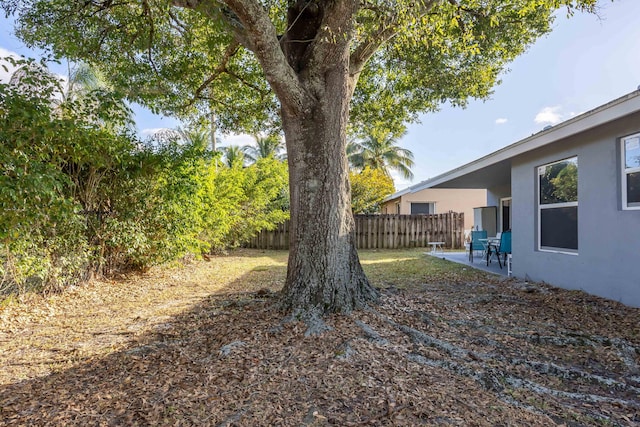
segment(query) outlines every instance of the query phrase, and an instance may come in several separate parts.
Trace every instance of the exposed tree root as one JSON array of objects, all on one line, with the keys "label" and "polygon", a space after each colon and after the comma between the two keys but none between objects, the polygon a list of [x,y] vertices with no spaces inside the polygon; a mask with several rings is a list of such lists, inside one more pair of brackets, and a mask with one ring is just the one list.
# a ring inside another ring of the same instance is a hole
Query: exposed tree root
[{"label": "exposed tree root", "polygon": [[[380,329],[388,325],[407,336],[413,346],[398,346],[398,339],[392,339],[379,330],[361,320],[355,320],[366,339],[402,355],[409,361],[433,368],[446,370],[461,377],[472,379],[484,389],[494,393],[502,401],[558,420],[558,412],[572,418],[616,425],[621,425],[612,420],[605,406],[625,407],[632,412],[640,411],[640,388],[636,386],[638,366],[637,360],[640,348],[623,339],[600,336],[580,336],[568,334],[547,335],[536,332],[522,333],[483,325],[477,321],[461,320],[447,321],[448,327],[470,329],[474,333],[483,333],[471,341],[496,350],[488,352],[467,348],[449,340],[436,337],[414,326],[429,329],[434,327],[433,316],[426,316],[421,310],[411,314],[410,319],[420,319],[418,323],[412,321],[410,325],[396,321],[397,317],[382,312],[384,308],[380,311],[369,309]],[[594,351],[603,348],[617,355],[629,375],[617,378],[587,371],[574,366],[546,360],[530,360],[520,357],[513,357],[502,351],[498,343],[505,340],[518,341],[538,346],[589,348]]]}]

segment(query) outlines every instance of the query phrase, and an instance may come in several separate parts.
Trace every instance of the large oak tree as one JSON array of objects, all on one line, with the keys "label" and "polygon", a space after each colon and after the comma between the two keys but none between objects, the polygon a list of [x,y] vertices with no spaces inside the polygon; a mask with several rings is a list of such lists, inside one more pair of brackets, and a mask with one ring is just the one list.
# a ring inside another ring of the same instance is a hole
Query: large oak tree
[{"label": "large oak tree", "polygon": [[289,161],[292,228],[287,278],[282,298],[286,310],[307,313],[347,312],[377,297],[363,272],[354,244],[346,152],[347,125],[357,127],[364,123],[396,133],[419,112],[435,110],[443,101],[463,106],[470,97],[487,98],[506,64],[549,30],[557,9],[594,11],[596,0],[88,0],[0,0],[1,7],[17,16],[18,35],[30,45],[52,48],[55,53],[99,67],[128,98],[157,110],[188,114],[198,109],[205,115],[214,109],[220,129],[230,131],[264,129],[265,123],[283,126]]}]

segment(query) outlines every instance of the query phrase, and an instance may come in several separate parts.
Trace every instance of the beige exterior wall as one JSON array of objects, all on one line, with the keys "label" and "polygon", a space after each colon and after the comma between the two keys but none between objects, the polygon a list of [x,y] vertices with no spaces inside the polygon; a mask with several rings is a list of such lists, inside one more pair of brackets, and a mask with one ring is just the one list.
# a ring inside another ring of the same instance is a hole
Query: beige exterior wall
[{"label": "beige exterior wall", "polygon": [[411,214],[411,203],[435,203],[435,214],[445,213],[451,211],[464,213],[465,230],[471,229],[474,219],[473,208],[487,205],[487,194],[485,189],[425,189],[414,193],[409,193],[387,202],[382,205],[381,214]]}]

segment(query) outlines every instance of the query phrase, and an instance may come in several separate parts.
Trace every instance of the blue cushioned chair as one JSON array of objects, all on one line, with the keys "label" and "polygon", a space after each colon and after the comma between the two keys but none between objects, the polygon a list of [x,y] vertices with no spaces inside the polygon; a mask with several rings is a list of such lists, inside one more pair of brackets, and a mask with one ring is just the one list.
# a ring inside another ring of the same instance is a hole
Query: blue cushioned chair
[{"label": "blue cushioned chair", "polygon": [[479,250],[483,251],[483,255],[486,248],[484,244],[478,240],[487,238],[487,231],[485,230],[476,231],[472,230],[471,233],[471,240],[469,250],[469,261],[473,263],[473,255],[474,251]]},{"label": "blue cushioned chair", "polygon": [[[507,265],[506,264],[508,254],[511,254],[511,229],[502,233],[500,239],[499,245],[489,245],[489,252],[495,251],[497,256],[500,268],[502,269],[503,264]],[[505,261],[501,263],[500,258],[502,253]],[[490,258],[490,254],[488,258]]]}]

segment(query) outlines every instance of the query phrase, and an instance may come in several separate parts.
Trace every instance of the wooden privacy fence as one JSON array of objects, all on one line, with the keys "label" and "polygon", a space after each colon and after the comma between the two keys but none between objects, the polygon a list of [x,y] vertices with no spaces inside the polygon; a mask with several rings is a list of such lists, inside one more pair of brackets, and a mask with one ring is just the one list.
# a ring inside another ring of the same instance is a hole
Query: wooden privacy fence
[{"label": "wooden privacy fence", "polygon": [[[464,217],[463,213],[448,212],[443,214],[425,215],[354,215],[356,244],[358,249],[369,249],[427,247],[429,242],[444,242],[444,247],[452,249],[460,249],[464,247]],[[289,249],[289,220],[278,226],[275,230],[261,232],[247,243],[246,247],[261,249]]]}]

